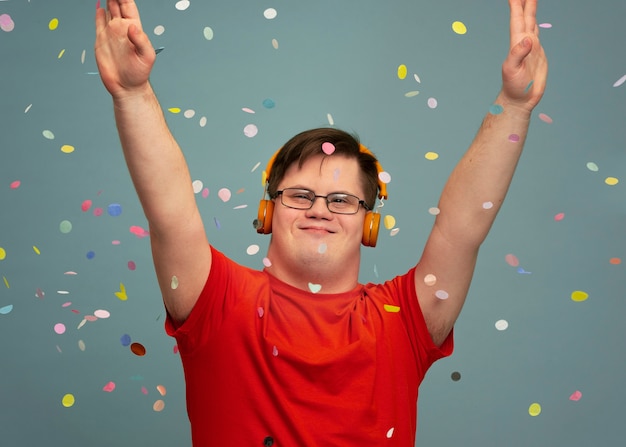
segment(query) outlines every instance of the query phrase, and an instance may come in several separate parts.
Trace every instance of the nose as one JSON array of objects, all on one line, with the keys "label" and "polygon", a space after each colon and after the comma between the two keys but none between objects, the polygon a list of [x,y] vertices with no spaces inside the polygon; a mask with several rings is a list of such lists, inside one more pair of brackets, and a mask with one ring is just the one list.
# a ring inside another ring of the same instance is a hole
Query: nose
[{"label": "nose", "polygon": [[329,211],[325,197],[316,196],[313,201],[312,207],[306,211],[307,217],[316,217],[328,219],[328,218],[332,217],[332,213]]}]

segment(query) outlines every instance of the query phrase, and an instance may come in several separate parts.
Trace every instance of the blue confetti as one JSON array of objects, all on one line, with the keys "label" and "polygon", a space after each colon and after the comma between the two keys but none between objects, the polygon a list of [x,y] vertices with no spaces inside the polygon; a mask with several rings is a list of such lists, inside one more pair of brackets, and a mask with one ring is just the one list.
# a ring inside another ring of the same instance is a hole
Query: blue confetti
[{"label": "blue confetti", "polygon": [[121,215],[122,211],[122,208],[120,204],[113,203],[115,204],[110,204],[108,207],[108,211],[109,215],[115,217]]},{"label": "blue confetti", "polygon": [[130,345],[131,341],[131,339],[130,335],[126,334],[125,334],[121,336],[120,341],[122,345],[126,347]]}]

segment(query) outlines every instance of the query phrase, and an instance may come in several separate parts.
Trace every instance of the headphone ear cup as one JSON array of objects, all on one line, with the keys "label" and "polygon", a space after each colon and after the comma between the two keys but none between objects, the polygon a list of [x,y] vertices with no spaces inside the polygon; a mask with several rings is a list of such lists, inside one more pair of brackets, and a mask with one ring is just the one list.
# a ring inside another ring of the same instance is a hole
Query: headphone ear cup
[{"label": "headphone ear cup", "polygon": [[272,219],[274,207],[274,200],[261,199],[260,201],[257,220],[255,222],[257,233],[262,234],[270,234],[272,231]]},{"label": "headphone ear cup", "polygon": [[372,211],[368,211],[365,216],[363,231],[362,242],[363,245],[369,247],[374,247],[376,246],[380,225],[380,221],[381,215]]}]

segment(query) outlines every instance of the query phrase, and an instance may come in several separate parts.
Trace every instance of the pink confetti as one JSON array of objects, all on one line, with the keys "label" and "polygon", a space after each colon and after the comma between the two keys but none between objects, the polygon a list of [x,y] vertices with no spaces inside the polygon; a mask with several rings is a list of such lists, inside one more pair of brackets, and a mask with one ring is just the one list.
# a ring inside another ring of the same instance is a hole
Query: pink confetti
[{"label": "pink confetti", "polygon": [[147,395],[148,393],[148,391],[146,387],[144,386],[142,386],[141,391],[144,395]]},{"label": "pink confetti", "polygon": [[508,139],[510,142],[515,143],[519,142],[520,140],[520,136],[516,134],[511,134]]},{"label": "pink confetti", "polygon": [[519,261],[517,257],[515,255],[511,254],[507,254],[505,257],[505,260],[510,266],[515,267],[519,266]]},{"label": "pink confetti", "polygon": [[568,398],[572,401],[578,401],[582,398],[582,394],[579,390],[576,391]]},{"label": "pink confetti", "polygon": [[84,212],[88,211],[91,207],[92,205],[92,201],[90,200],[85,200],[81,205],[81,210]]},{"label": "pink confetti", "polygon": [[136,270],[136,263],[133,261],[128,261],[128,269],[132,271]]},{"label": "pink confetti", "polygon": [[1,14],[0,17],[0,28],[2,31],[9,32],[13,30],[15,26],[15,25],[10,15],[6,14]]},{"label": "pink confetti", "polygon": [[553,25],[549,23],[544,23],[537,25],[541,28],[548,29],[552,28]]},{"label": "pink confetti", "polygon": [[22,183],[18,180],[16,181],[15,181],[10,184],[10,188],[13,189],[18,189],[21,184]]},{"label": "pink confetti", "polygon": [[329,142],[326,142],[322,144],[322,150],[326,155],[330,155],[334,153],[336,149],[334,145],[333,144]]},{"label": "pink confetti", "polygon": [[209,190],[208,188],[204,188],[202,192],[202,197],[206,199],[209,195]]},{"label": "pink confetti", "polygon": [[103,387],[103,391],[107,392],[111,392],[114,391],[116,386],[114,382],[109,382]]},{"label": "pink confetti", "polygon": [[538,118],[548,124],[552,124],[553,123],[553,119],[549,116],[547,114],[541,113],[538,116],[540,117]]},{"label": "pink confetti", "polygon": [[65,333],[66,329],[65,325],[61,323],[57,323],[54,327],[54,331],[59,335]]},{"label": "pink confetti", "polygon": [[257,312],[259,317],[262,318],[264,315],[264,311],[263,307],[258,307]]},{"label": "pink confetti", "polygon": [[231,192],[230,190],[226,188],[223,188],[218,191],[218,197],[224,202],[226,202],[230,200],[231,196]]},{"label": "pink confetti", "polygon": [[93,215],[97,217],[101,216],[103,213],[103,209],[101,208],[95,208],[93,212]]},{"label": "pink confetti", "polygon": [[149,232],[141,227],[139,226],[131,226],[130,228],[130,232],[136,236],[140,238],[143,238],[149,236]]},{"label": "pink confetti", "polygon": [[555,221],[560,221],[564,219],[565,215],[564,213],[559,213],[555,215],[554,218]]}]

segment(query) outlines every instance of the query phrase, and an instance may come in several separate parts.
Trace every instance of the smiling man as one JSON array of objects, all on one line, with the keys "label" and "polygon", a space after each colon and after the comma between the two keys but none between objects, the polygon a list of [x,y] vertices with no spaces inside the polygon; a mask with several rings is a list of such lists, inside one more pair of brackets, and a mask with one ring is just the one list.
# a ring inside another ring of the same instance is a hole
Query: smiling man
[{"label": "smiling man", "polygon": [[510,0],[510,50],[502,66],[502,87],[494,106],[444,187],[439,204],[440,210],[422,253],[413,268],[381,284],[358,284],[361,245],[375,246],[380,216],[374,212],[376,197],[386,197],[386,186],[379,179],[380,166],[373,155],[354,137],[337,129],[314,129],[295,136],[271,159],[267,169],[267,198],[260,202],[256,231],[271,235],[266,266],[261,272],[237,264],[209,244],[198,208],[184,156],[169,130],[149,80],[156,53],[142,27],[136,5],[132,0],[107,0],[107,9],[97,8],[95,53],[102,81],[112,97],[118,130],[127,164],[150,227],[153,261],[168,316],[165,330],[178,341],[185,374],[188,410],[194,446],[413,446],[415,439],[418,388],[432,362],[453,352],[452,329],[464,303],[470,284],[479,250],[503,202],[523,148],[532,112],[544,93],[548,63],[540,43],[536,15],[537,0]]}]

